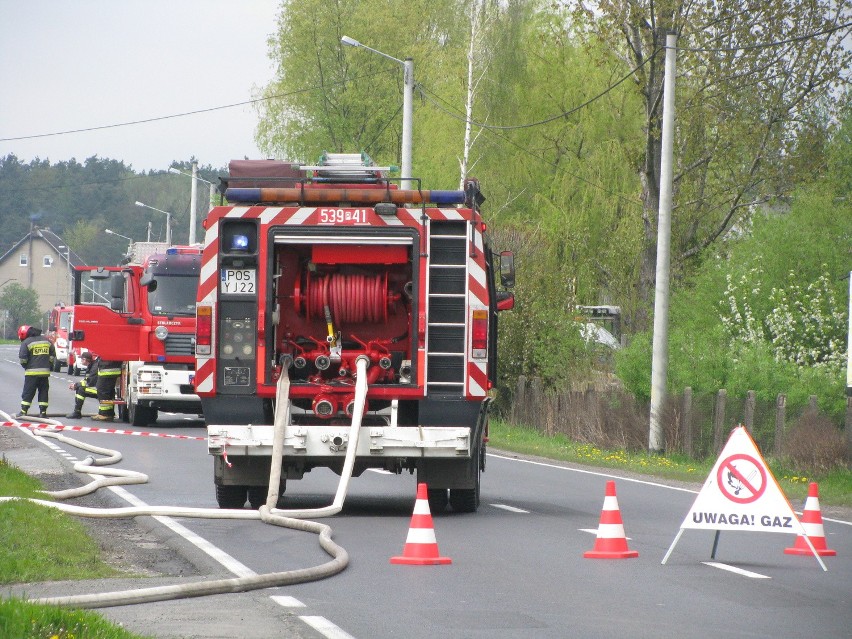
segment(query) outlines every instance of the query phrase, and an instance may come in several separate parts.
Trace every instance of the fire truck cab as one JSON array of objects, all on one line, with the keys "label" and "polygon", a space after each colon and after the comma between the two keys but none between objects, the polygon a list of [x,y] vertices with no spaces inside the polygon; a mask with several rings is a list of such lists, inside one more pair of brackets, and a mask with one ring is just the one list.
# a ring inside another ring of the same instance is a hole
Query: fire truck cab
[{"label": "fire truck cab", "polygon": [[201,403],[194,391],[195,300],[202,250],[197,246],[171,246],[157,242],[138,242],[133,245],[128,264],[112,267],[77,267],[75,281],[75,320],[74,343],[100,355],[101,359],[124,362],[117,392],[121,417],[137,426],[146,425],[157,420],[159,410],[196,414],[201,413]]},{"label": "fire truck cab", "polygon": [[[483,200],[476,181],[470,180],[463,191],[435,191],[401,188],[361,154],[325,154],[317,166],[298,166],[270,160],[232,162],[224,192],[229,204],[212,208],[205,221],[206,235],[198,294],[195,386],[204,408],[218,504],[226,509],[266,503],[275,428],[284,429],[279,494],[283,494],[287,479],[300,479],[314,468],[329,468],[341,475],[349,447],[356,447],[352,476],[369,469],[417,472],[419,482],[427,482],[432,510],[476,511],[479,503],[480,475],[485,466],[490,390],[496,383],[497,312],[513,307],[512,293],[497,290],[497,274],[506,285],[513,279],[512,254],[493,255],[479,209]],[[355,401],[360,375],[367,388],[363,407]],[[355,418],[361,421],[353,441],[351,426]]]}]

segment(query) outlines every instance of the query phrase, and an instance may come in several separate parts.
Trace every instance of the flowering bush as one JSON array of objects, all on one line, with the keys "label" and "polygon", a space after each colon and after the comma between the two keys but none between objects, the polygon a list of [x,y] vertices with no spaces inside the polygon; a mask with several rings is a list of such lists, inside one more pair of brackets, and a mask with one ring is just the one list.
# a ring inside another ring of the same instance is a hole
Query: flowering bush
[{"label": "flowering bush", "polygon": [[[803,285],[795,282],[796,272],[790,271],[788,277],[792,283],[785,288],[772,288],[767,297],[762,292],[762,270],[759,264],[736,280],[729,273],[726,278],[727,284],[720,307],[720,318],[723,326],[733,340],[750,345],[756,345],[762,342],[770,344],[776,362],[791,362],[800,367],[824,368],[829,375],[840,372],[845,365],[845,348],[847,321],[846,310],[837,299],[828,274],[824,272],[813,282]],[[755,310],[769,302],[770,309],[763,314]]]}]

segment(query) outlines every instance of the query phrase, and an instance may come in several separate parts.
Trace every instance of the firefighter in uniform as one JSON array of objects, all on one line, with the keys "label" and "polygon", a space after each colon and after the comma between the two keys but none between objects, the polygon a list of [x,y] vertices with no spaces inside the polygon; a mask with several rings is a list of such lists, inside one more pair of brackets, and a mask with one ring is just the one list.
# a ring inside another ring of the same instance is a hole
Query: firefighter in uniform
[{"label": "firefighter in uniform", "polygon": [[25,370],[25,380],[21,398],[21,412],[16,416],[21,417],[26,416],[37,392],[40,417],[47,417],[47,412],[49,397],[49,378],[55,359],[55,349],[53,344],[42,335],[41,329],[23,324],[18,330],[18,336],[21,341],[19,352],[19,359],[22,366]]},{"label": "firefighter in uniform", "polygon": [[98,356],[87,351],[81,354],[80,359],[85,368],[84,376],[82,380],[70,386],[75,392],[75,404],[73,412],[67,415],[68,418],[77,419],[82,417],[81,411],[84,401],[88,397],[97,398],[97,389],[96,387],[98,378],[97,373],[100,360]]},{"label": "firefighter in uniform", "polygon": [[97,397],[99,404],[99,413],[91,418],[97,421],[113,421],[115,418],[114,408],[115,390],[116,383],[121,374],[122,362],[118,361],[108,361],[99,359],[97,369],[97,379],[96,383]]}]

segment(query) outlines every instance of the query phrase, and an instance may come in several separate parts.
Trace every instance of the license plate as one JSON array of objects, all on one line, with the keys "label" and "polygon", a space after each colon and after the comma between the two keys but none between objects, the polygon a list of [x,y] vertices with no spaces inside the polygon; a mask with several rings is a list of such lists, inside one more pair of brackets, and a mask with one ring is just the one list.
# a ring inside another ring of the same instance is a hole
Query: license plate
[{"label": "license plate", "polygon": [[256,294],[256,269],[228,269],[226,268],[221,270],[220,287],[220,292],[227,294]]}]

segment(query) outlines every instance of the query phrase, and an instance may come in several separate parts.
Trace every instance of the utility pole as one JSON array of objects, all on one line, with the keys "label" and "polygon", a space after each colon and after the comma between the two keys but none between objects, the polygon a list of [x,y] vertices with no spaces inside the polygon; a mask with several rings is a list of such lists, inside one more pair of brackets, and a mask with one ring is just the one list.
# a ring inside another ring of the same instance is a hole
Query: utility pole
[{"label": "utility pole", "polygon": [[666,39],[665,73],[664,77],[659,210],[658,216],[656,282],[654,307],[649,444],[649,452],[661,452],[664,447],[662,415],[666,397],[668,357],[668,330],[671,226],[673,168],[673,153],[676,59],[676,34],[668,33]]},{"label": "utility pole", "polygon": [[198,179],[197,174],[198,165],[197,162],[192,162],[192,178],[191,193],[190,210],[189,233],[188,244],[192,245],[196,243],[197,190],[197,183]]}]

